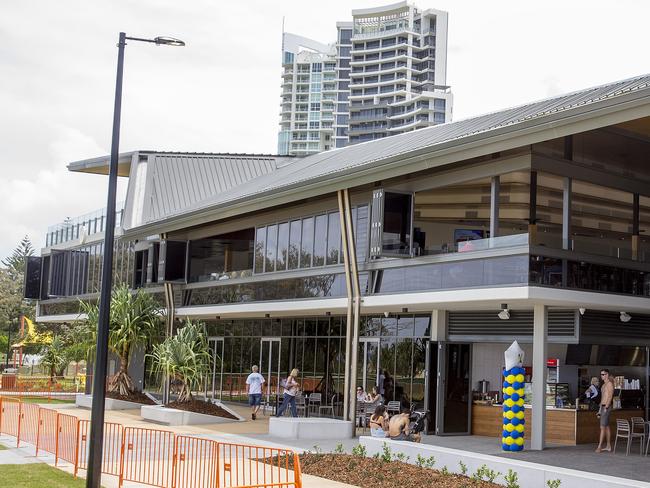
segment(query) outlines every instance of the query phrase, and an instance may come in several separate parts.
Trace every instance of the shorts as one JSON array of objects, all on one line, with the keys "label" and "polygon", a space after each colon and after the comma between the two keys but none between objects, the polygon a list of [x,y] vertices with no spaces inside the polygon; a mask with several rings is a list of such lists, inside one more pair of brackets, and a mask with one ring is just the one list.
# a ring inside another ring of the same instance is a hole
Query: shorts
[{"label": "shorts", "polygon": [[408,434],[408,435],[403,432],[402,432],[397,436],[393,437],[389,437],[393,440],[399,440],[404,441],[415,442],[415,438],[414,438],[413,434]]},{"label": "shorts", "polygon": [[612,409],[612,407],[608,407],[608,408],[601,406],[600,411],[599,409],[600,417],[600,426],[603,427],[608,427],[609,425],[610,417]]},{"label": "shorts", "polygon": [[262,397],[261,393],[257,393],[259,394],[249,394],[249,405],[252,406],[257,406],[261,405],[261,397]]}]

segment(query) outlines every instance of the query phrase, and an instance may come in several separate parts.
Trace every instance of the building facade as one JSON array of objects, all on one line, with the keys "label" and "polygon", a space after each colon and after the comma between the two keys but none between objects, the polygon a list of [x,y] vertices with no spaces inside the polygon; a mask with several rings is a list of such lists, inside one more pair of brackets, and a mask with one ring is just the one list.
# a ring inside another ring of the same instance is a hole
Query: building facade
[{"label": "building facade", "polygon": [[283,34],[283,60],[281,117],[278,150],[280,154],[304,155],[380,138],[450,121],[452,112],[452,95],[446,83],[447,29],[447,13],[431,9],[422,11],[405,2],[382,7],[352,11],[352,22],[337,22],[337,42],[330,47],[292,34]]},{"label": "building facade", "polygon": [[[216,359],[213,374],[205,386],[205,396],[237,401],[245,396],[244,381],[251,364],[259,364],[269,384],[264,397],[272,403],[281,377],[297,366],[304,392],[319,392],[340,418],[356,418],[355,387],[379,387],[385,400],[414,404],[431,412],[428,428],[431,433],[501,435],[501,409],[489,403],[499,397],[504,350],[516,339],[526,352],[529,431],[533,449],[543,449],[545,442],[580,443],[589,437],[582,434],[581,412],[572,403],[587,379],[604,366],[642,388],[618,387],[616,396],[628,418],[648,407],[650,317],[650,173],[646,163],[650,148],[650,77],[642,76],[464,120],[305,157],[193,155],[139,151],[122,155],[123,173],[130,178],[118,242],[133,249],[132,287],[142,287],[158,297],[175,327],[185,318],[204,320]],[[83,293],[67,283],[81,278],[46,261],[56,250],[85,256],[81,242],[50,245],[32,265],[27,296],[39,299],[37,320],[57,322],[79,319],[77,298],[97,299],[97,291]],[[69,164],[72,171],[107,172],[108,157]],[[554,428],[559,414],[576,425],[571,429]],[[51,284],[62,280],[67,294],[53,294]]]}]

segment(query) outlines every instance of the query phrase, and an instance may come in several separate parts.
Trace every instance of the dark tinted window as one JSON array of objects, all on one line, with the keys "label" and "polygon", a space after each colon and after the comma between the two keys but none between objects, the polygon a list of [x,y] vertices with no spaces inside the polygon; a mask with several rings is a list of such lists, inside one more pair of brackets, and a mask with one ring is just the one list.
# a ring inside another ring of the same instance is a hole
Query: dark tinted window
[{"label": "dark tinted window", "polygon": [[412,195],[396,193],[386,192],[384,203],[384,215],[383,238],[382,245],[384,253],[391,254],[409,254],[411,246],[411,225]]},{"label": "dark tinted window", "polygon": [[333,212],[328,215],[329,222],[328,223],[328,234],[327,257],[327,264],[338,264],[340,255],[341,237],[340,221],[339,212]]},{"label": "dark tinted window", "polygon": [[283,270],[287,269],[288,253],[289,229],[289,222],[285,222],[278,225],[278,244],[277,249],[276,270]]},{"label": "dark tinted window", "polygon": [[328,220],[326,215],[320,215],[316,217],[315,224],[314,253],[313,266],[321,266],[325,264],[325,256],[327,249],[327,226]]},{"label": "dark tinted window", "polygon": [[299,263],[301,235],[301,220],[295,220],[290,223],[289,237],[288,260],[288,269],[296,269],[299,267]]},{"label": "dark tinted window", "polygon": [[265,272],[275,271],[275,263],[277,252],[277,225],[271,225],[267,227],[267,236],[266,255]]},{"label": "dark tinted window", "polygon": [[300,260],[300,268],[308,268],[312,266],[313,243],[314,233],[314,217],[310,217],[302,220],[302,240]]}]

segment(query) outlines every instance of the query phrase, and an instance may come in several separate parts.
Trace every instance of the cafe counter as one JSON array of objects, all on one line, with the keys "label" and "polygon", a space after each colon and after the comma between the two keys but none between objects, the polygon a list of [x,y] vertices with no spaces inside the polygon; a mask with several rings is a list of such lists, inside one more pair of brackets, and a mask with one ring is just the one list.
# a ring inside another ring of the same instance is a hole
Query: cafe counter
[{"label": "cafe counter", "polygon": [[[546,407],[546,430],[545,439],[547,444],[572,445],[598,442],[599,428],[599,421],[595,411],[570,409],[564,408]],[[475,435],[501,437],[503,429],[502,405],[491,405],[473,404],[472,411],[471,433]],[[614,436],[616,425],[616,419],[624,419],[628,420],[632,417],[644,417],[644,411],[640,409],[621,409],[612,411],[610,418],[610,426]],[[525,439],[530,440],[531,408],[527,405],[524,412],[526,422]]]}]

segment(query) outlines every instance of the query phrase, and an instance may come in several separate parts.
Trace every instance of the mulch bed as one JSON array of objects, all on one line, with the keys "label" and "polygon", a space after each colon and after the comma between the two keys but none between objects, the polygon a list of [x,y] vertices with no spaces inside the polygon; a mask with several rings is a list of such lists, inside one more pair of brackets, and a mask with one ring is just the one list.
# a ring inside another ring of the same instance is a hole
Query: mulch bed
[{"label": "mulch bed", "polygon": [[235,420],[239,419],[224,409],[217,405],[210,402],[193,400],[192,402],[172,402],[166,405],[167,407],[182,410],[203,414],[216,416]]},{"label": "mulch bed", "polygon": [[[301,468],[303,473],[365,488],[428,488],[432,487],[441,488],[457,488],[478,487],[483,488],[504,487],[495,483],[475,480],[468,477],[454,474],[443,474],[437,469],[422,467],[395,460],[389,462],[378,459],[346,454],[326,454],[304,453],[299,456]],[[293,468],[293,458],[289,457],[289,465]],[[267,460],[277,465],[277,458]],[[279,464],[284,466],[285,461],[283,457]],[[458,467],[449,467],[456,470]]]},{"label": "mulch bed", "polygon": [[106,392],[106,397],[111,399],[120,400],[138,403],[148,405],[154,405],[157,404],[142,392],[133,392],[127,396],[123,396],[116,392]]}]

